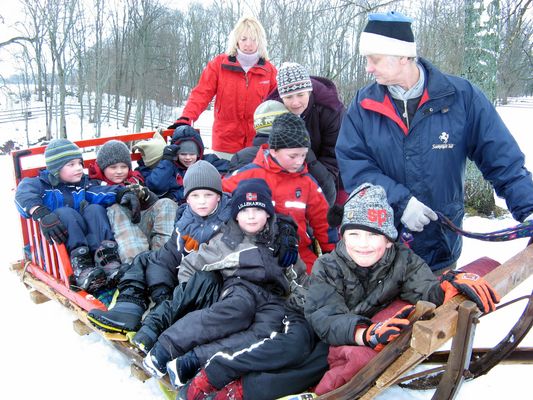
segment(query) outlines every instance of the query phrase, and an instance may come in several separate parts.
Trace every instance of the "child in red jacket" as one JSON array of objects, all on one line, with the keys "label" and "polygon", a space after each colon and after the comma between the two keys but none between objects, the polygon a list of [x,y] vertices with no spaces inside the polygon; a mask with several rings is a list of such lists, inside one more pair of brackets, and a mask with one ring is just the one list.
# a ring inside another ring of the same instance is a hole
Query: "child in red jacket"
[{"label": "child in red jacket", "polygon": [[327,217],[328,204],[319,185],[308,172],[305,160],[310,144],[310,139],[302,119],[293,114],[287,113],[279,116],[274,120],[268,143],[261,146],[253,162],[236,171],[222,181],[224,191],[230,192],[235,189],[239,181],[251,178],[262,178],[267,182],[272,191],[276,212],[289,215],[294,219],[298,226],[299,242],[299,252],[302,259],[306,264],[309,274],[317,256],[314,251],[312,237],[317,240],[323,253],[333,250],[338,239],[337,231],[328,226]]}]

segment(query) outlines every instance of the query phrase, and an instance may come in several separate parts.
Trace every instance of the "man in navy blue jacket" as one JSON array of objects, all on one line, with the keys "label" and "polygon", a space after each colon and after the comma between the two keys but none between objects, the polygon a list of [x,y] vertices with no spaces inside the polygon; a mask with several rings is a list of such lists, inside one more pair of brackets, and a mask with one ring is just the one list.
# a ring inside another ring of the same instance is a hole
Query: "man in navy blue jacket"
[{"label": "man in navy blue jacket", "polygon": [[524,156],[511,134],[486,96],[467,80],[442,73],[426,60],[417,57],[415,42],[410,19],[398,13],[390,12],[386,14],[370,14],[368,23],[360,37],[360,53],[366,57],[367,72],[373,74],[376,81],[358,91],[343,120],[336,147],[336,153],[343,183],[348,193],[365,181],[386,188],[388,200],[394,209],[397,227],[401,224],[414,233],[411,248],[436,271],[453,267],[461,252],[462,242],[459,236],[435,223],[438,211],[451,219],[456,225],[461,226],[464,213],[464,178],[466,158],[474,161],[486,179],[492,183],[498,196],[505,198],[509,209],[516,220],[521,221],[533,219],[533,185],[531,174],[524,166]]}]

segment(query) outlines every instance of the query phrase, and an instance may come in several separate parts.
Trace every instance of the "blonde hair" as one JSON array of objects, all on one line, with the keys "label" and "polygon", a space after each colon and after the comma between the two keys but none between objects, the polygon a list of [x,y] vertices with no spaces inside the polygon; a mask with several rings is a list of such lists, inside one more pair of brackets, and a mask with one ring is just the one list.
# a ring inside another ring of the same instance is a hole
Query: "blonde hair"
[{"label": "blonde hair", "polygon": [[244,32],[247,32],[258,44],[258,51],[259,56],[267,60],[268,60],[267,44],[266,33],[261,23],[255,18],[251,16],[242,16],[229,34],[226,53],[231,56],[237,55],[238,41]]}]

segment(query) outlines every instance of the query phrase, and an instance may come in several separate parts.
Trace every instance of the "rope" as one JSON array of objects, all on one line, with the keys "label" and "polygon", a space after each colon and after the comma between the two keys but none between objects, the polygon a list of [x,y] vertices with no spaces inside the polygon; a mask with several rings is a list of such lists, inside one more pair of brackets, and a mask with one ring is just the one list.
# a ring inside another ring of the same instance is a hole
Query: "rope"
[{"label": "rope", "polygon": [[485,241],[492,241],[496,242],[513,240],[526,237],[533,237],[533,221],[526,221],[517,225],[516,226],[486,233],[478,233],[466,231],[454,225],[452,221],[441,213],[440,212],[436,212],[438,216],[438,222],[448,229],[463,236]]}]

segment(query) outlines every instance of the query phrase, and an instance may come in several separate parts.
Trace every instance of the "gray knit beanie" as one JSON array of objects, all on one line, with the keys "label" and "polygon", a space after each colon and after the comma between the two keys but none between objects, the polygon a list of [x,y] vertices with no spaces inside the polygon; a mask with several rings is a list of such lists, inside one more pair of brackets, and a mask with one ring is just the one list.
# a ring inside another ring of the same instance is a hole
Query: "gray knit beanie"
[{"label": "gray knit beanie", "polygon": [[350,195],[344,206],[344,210],[341,225],[341,235],[347,229],[361,229],[384,235],[392,241],[396,240],[398,233],[394,225],[394,218],[393,211],[387,200],[386,192],[382,186],[365,183],[354,190]]},{"label": "gray knit beanie", "polygon": [[70,161],[77,159],[83,160],[82,154],[80,149],[78,146],[67,139],[53,139],[47,146],[44,153],[46,166],[48,171],[52,176],[57,177],[61,168]]},{"label": "gray knit beanie", "polygon": [[312,84],[309,73],[302,65],[291,62],[285,62],[280,67],[277,74],[277,79],[278,91],[281,98],[290,95],[312,90]]},{"label": "gray knit beanie", "polygon": [[271,149],[296,148],[310,147],[310,138],[303,119],[291,113],[285,113],[275,118],[272,127],[268,142]]},{"label": "gray knit beanie", "polygon": [[209,162],[203,160],[199,160],[189,167],[186,172],[183,181],[185,199],[192,191],[200,189],[205,189],[213,191],[219,194],[222,194],[222,179],[220,174],[216,168]]},{"label": "gray knit beanie", "polygon": [[129,150],[127,146],[122,142],[118,140],[110,140],[103,145],[99,150],[96,157],[96,161],[102,172],[111,165],[119,163],[123,163],[127,165],[130,170],[132,169],[131,160],[131,155]]},{"label": "gray knit beanie", "polygon": [[259,105],[256,109],[254,113],[254,128],[258,134],[263,134],[268,135],[271,131],[273,122],[276,117],[282,114],[289,112],[283,103],[273,100],[267,100]]}]

